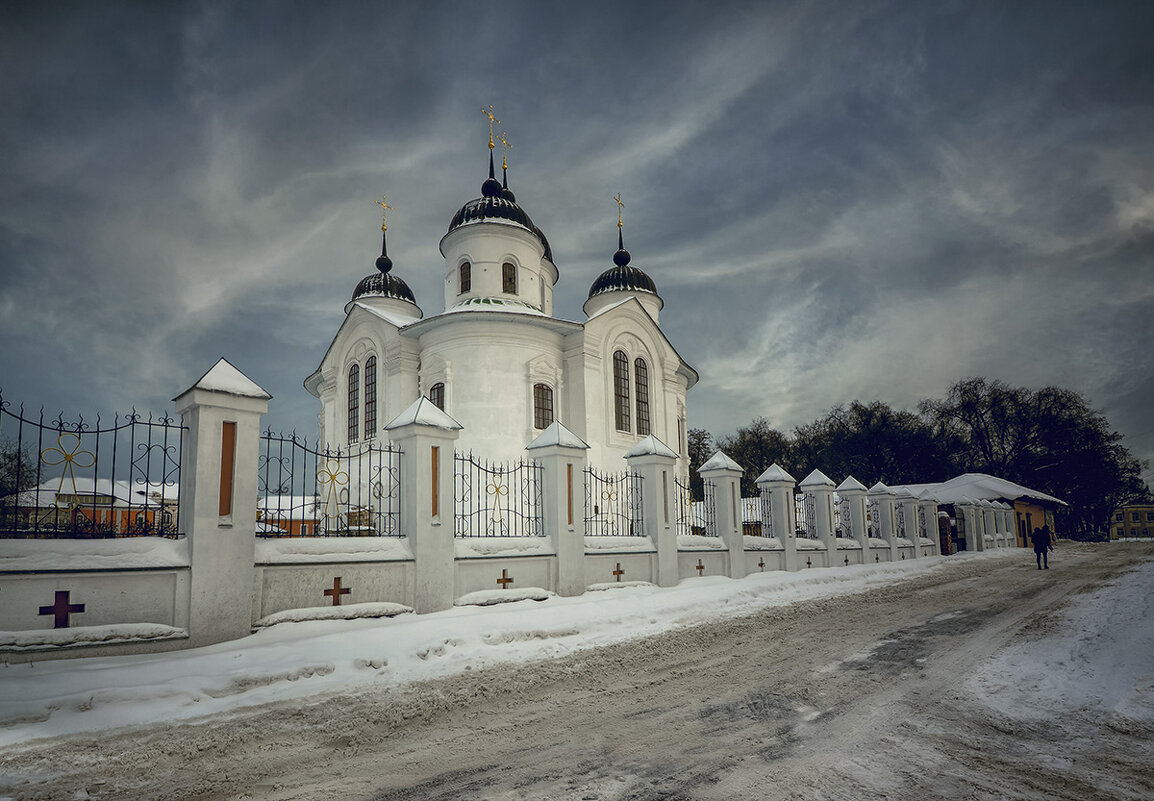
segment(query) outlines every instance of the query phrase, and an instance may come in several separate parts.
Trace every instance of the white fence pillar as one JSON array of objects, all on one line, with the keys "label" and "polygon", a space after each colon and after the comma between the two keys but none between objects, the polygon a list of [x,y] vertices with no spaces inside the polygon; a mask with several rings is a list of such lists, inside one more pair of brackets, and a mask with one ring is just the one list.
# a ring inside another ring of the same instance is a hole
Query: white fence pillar
[{"label": "white fence pillar", "polygon": [[910,490],[903,487],[897,493],[896,498],[901,510],[902,530],[897,533],[910,542],[913,547],[911,555],[915,558],[919,557],[918,524],[918,505],[917,500]]},{"label": "white fence pillar", "polygon": [[835,566],[837,557],[837,545],[833,522],[832,496],[835,484],[819,470],[815,469],[801,482],[800,487],[803,493],[812,493],[814,497],[814,520],[816,536],[825,543],[827,550],[827,566]]},{"label": "white fence pillar", "polygon": [[414,558],[415,583],[414,608],[418,614],[451,608],[455,599],[454,527],[455,523],[454,478],[454,446],[462,426],[423,396],[384,427],[401,451],[401,525],[409,540]]},{"label": "white fence pillar", "polygon": [[877,527],[879,537],[889,542],[890,561],[896,561],[900,559],[899,548],[896,538],[896,523],[894,510],[896,494],[883,483],[879,482],[868,490],[867,497],[871,503],[876,502],[878,514]]},{"label": "white fence pillar", "polygon": [[848,519],[843,518],[843,525],[847,526],[847,535],[861,543],[863,565],[869,553],[868,530],[866,522],[866,487],[850,475],[836,489],[843,503],[843,513],[848,509]]},{"label": "white fence pillar", "polygon": [[746,573],[741,511],[740,480],[745,470],[722,451],[718,451],[698,469],[703,480],[714,483],[714,499],[715,525],[729,552],[729,574],[731,578],[742,578]]},{"label": "white fence pillar", "polygon": [[[940,555],[940,541],[938,525],[938,500],[926,492],[918,500],[920,516],[919,520],[924,522],[924,536],[933,542],[933,546],[925,545],[919,542],[917,546],[924,556],[933,556]],[[919,536],[922,528],[919,526]]]},{"label": "white fence pillar", "polygon": [[651,539],[657,551],[657,585],[662,586],[675,586],[678,582],[677,497],[676,484],[677,454],[658,438],[650,434],[626,453],[625,457],[630,469],[640,475],[643,495],[643,509],[645,532]]},{"label": "white fence pillar", "polygon": [[584,536],[585,532],[582,488],[587,458],[588,445],[559,422],[555,421],[527,447],[531,456],[541,462],[543,475],[543,522],[546,533],[551,539],[557,560],[557,593],[563,596],[581,595],[586,589]]},{"label": "white fence pillar", "polygon": [[764,471],[757,479],[757,484],[762,495],[769,495],[772,519],[770,523],[773,535],[779,540],[783,547],[783,568],[788,571],[797,571],[794,497],[795,479],[779,465],[775,463]]},{"label": "white fence pillar", "polygon": [[222,357],[198,382],[173,400],[188,430],[183,442],[179,516],[189,543],[190,562],[189,647],[195,647],[246,636],[251,633],[254,581],[255,527],[258,485],[258,461],[261,415],[266,413],[271,396]]},{"label": "white fence pillar", "polygon": [[960,509],[964,522],[966,547],[968,551],[980,552],[984,550],[984,537],[981,528],[981,516],[978,512],[979,508],[974,500],[964,496],[956,506],[956,510]]}]

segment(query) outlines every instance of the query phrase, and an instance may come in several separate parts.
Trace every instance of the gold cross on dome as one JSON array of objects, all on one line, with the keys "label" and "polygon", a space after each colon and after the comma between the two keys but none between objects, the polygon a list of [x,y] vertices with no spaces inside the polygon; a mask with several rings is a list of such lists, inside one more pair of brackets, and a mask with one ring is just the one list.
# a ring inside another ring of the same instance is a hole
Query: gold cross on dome
[{"label": "gold cross on dome", "polygon": [[618,214],[618,225],[619,229],[623,227],[622,218],[622,210],[625,205],[621,199],[621,193],[619,192],[614,196],[614,200],[615,200],[619,207]]},{"label": "gold cross on dome", "polygon": [[389,206],[386,201],[386,196],[382,195],[381,199],[374,202],[382,208],[382,222],[381,231],[387,231],[387,211],[393,210],[393,207]]},{"label": "gold cross on dome", "polygon": [[489,139],[488,146],[491,151],[495,148],[495,143],[493,129],[494,123],[500,124],[500,120],[495,117],[492,104],[489,104],[488,109],[482,108],[481,110],[483,114],[486,114],[489,120]]},{"label": "gold cross on dome", "polygon": [[507,140],[507,132],[502,132],[499,137],[499,140],[502,144],[504,149],[503,156],[503,161],[502,168],[507,170],[507,151],[513,147]]}]

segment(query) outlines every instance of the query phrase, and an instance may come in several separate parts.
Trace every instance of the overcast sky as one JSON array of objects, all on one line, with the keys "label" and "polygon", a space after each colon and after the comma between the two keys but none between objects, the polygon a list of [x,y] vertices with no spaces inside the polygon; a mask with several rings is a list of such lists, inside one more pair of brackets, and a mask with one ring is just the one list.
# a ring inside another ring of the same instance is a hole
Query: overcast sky
[{"label": "overcast sky", "polygon": [[785,431],[855,398],[911,408],[966,376],[985,376],[1032,388],[1056,383],[1085,393],[1144,459],[1154,453],[1154,3],[1052,2],[550,3],[8,2],[0,8],[0,380],[5,399],[65,413],[164,408],[222,354],[273,394],[271,426],[315,433],[317,402],[302,389],[343,318],[343,306],[380,251],[377,197],[388,195],[390,256],[427,315],[442,310],[443,262],[436,246],[455,210],[477,194],[486,169],[488,128],[480,107],[492,103],[510,140],[510,186],[551,242],[560,274],[555,313],[578,321],[589,286],[616,250],[616,192],[623,194],[626,245],[665,298],[662,328],[702,378],[689,397],[690,425],[724,435],[762,414]]}]

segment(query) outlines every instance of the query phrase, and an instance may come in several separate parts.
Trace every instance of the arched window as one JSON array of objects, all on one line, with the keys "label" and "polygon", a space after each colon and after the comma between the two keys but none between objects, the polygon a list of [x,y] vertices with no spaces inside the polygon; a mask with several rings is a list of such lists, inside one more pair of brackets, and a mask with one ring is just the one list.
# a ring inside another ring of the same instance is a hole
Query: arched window
[{"label": "arched window", "polygon": [[348,444],[357,442],[359,435],[359,390],[360,370],[359,365],[354,364],[349,367],[348,378]]},{"label": "arched window", "polygon": [[443,411],[445,406],[445,388],[444,383],[439,382],[432,385],[429,390],[428,395],[429,400],[436,406]]},{"label": "arched window", "polygon": [[637,434],[641,436],[648,436],[650,432],[650,414],[648,372],[646,362],[638,357],[634,362],[635,376],[636,409],[637,419]]},{"label": "arched window", "polygon": [[465,262],[459,266],[459,294],[463,294],[471,290],[471,266],[469,262]]},{"label": "arched window", "polygon": [[502,266],[502,292],[510,294],[517,294],[517,271],[514,264],[506,262]]},{"label": "arched window", "polygon": [[546,429],[554,422],[553,389],[545,384],[539,383],[534,385],[533,390],[534,414],[534,428],[539,429]]},{"label": "arched window", "polygon": [[628,359],[623,351],[616,351],[613,355],[613,366],[615,406],[615,426],[618,431],[630,432],[629,364]]},{"label": "arched window", "polygon": [[364,370],[364,434],[366,440],[375,436],[377,425],[377,362],[375,354],[366,359]]}]

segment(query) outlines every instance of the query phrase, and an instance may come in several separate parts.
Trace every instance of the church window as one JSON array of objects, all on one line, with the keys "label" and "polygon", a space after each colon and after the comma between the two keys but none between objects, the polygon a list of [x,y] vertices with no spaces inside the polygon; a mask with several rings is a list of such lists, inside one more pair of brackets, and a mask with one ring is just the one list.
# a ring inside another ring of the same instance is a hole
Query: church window
[{"label": "church window", "polygon": [[517,294],[517,273],[515,264],[506,262],[502,266],[502,292],[510,294]]},{"label": "church window", "polygon": [[635,362],[635,381],[637,428],[637,434],[641,436],[648,436],[650,432],[650,414],[648,372],[646,362],[639,357]]},{"label": "church window", "polygon": [[554,412],[553,389],[545,384],[539,383],[534,385],[533,390],[534,412],[534,428],[539,429],[546,429],[554,422]]},{"label": "church window", "polygon": [[615,408],[615,426],[617,430],[626,432],[630,431],[629,365],[627,356],[621,351],[616,351],[613,355],[613,365]]},{"label": "church window", "polygon": [[366,360],[364,370],[364,435],[366,439],[374,438],[377,427],[377,360],[374,354]]},{"label": "church window", "polygon": [[429,390],[428,397],[433,404],[443,411],[445,406],[445,386],[443,382],[439,382],[432,385]]},{"label": "church window", "polygon": [[348,378],[348,443],[355,443],[359,437],[359,392],[360,370],[359,365],[355,364],[349,367]]},{"label": "church window", "polygon": [[471,266],[469,262],[465,262],[459,266],[459,294],[463,294],[471,290]]}]

